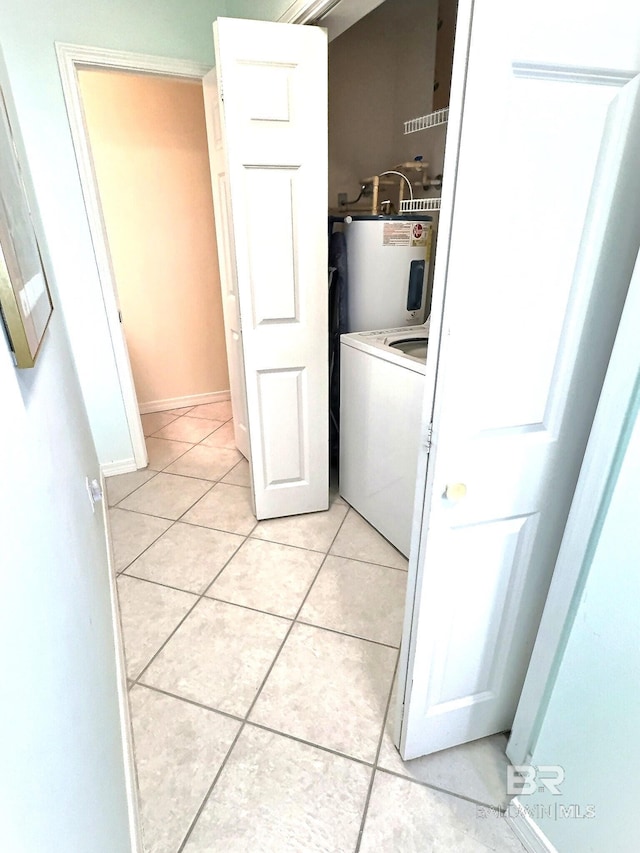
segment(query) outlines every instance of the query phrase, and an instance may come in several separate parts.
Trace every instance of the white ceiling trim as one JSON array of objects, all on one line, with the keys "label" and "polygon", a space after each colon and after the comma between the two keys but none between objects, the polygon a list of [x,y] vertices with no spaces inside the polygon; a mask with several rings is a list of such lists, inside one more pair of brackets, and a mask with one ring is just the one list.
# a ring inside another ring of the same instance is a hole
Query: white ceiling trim
[{"label": "white ceiling trim", "polygon": [[281,16],[278,20],[284,23],[307,24],[318,23],[327,28],[329,41],[338,36],[382,3],[385,0],[295,0]]},{"label": "white ceiling trim", "polygon": [[341,0],[295,0],[288,8],[278,19],[279,22],[290,23],[305,24],[316,20],[338,4]]}]

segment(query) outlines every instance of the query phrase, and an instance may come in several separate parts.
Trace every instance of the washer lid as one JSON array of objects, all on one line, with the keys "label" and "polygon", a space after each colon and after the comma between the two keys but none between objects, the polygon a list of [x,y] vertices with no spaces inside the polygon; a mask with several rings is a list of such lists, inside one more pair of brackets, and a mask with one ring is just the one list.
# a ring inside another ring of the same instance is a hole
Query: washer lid
[{"label": "washer lid", "polygon": [[426,363],[427,349],[428,340],[426,336],[404,338],[387,344],[389,346],[400,351],[406,355],[416,358]]},{"label": "washer lid", "polygon": [[406,213],[383,215],[385,214],[357,214],[352,214],[338,215],[329,217],[331,222],[343,222],[347,224],[360,221],[378,221],[382,222],[389,221],[412,221],[429,222],[433,221],[433,217],[423,213]]},{"label": "washer lid", "polygon": [[[388,329],[343,334],[340,338],[341,346],[354,348],[381,359],[392,362],[400,366],[418,373],[425,374],[426,350],[428,344],[429,320],[425,325],[411,326]],[[414,342],[414,346],[424,346],[424,353],[420,352],[416,354],[402,348],[410,342]]]}]

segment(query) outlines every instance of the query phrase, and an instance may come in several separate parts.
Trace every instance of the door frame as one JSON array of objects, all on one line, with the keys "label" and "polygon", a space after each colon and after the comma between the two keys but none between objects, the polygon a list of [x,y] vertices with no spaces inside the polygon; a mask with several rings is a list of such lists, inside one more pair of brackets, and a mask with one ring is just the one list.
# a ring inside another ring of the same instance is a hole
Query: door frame
[{"label": "door frame", "polygon": [[142,468],[147,465],[147,453],[132,371],[119,312],[115,278],[85,120],[77,71],[90,68],[196,80],[201,82],[210,67],[197,63],[177,59],[57,42],[55,46],[72,139],[96,263],[107,324],[132,447],[135,465],[116,463],[117,467],[103,465],[103,473],[111,475]]}]

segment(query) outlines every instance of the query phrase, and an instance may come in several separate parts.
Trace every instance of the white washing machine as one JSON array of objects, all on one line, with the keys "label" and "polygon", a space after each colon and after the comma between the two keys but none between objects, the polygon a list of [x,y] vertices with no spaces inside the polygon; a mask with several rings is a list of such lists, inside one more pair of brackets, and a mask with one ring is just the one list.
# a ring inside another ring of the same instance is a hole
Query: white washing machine
[{"label": "white washing machine", "polygon": [[408,557],[409,551],[421,423],[428,331],[428,322],[424,325],[341,335],[340,454],[340,495],[402,553]]}]

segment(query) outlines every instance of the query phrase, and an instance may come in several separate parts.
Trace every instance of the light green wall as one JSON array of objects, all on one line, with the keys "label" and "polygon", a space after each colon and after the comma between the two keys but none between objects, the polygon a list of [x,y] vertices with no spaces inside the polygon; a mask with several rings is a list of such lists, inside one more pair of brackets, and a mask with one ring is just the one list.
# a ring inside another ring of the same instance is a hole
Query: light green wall
[{"label": "light green wall", "polygon": [[[90,850],[94,853],[127,853],[129,834],[118,702],[110,585],[101,508],[93,515],[85,486],[85,477],[99,478],[99,468],[62,315],[59,295],[54,279],[50,280],[55,309],[34,369],[16,370],[2,334],[0,338],[0,664],[3,694],[0,703],[1,760],[0,785],[0,850],[21,853]],[[6,93],[6,73],[0,60],[0,81]],[[25,158],[18,139],[18,150],[24,167]],[[43,243],[45,266],[50,269],[46,249]]]},{"label": "light green wall", "polygon": [[[637,777],[640,758],[638,727],[640,720],[640,619],[638,613],[640,598],[640,526],[638,522],[638,484],[640,476],[640,416],[636,416],[635,425],[627,446],[620,451],[620,469],[608,506],[604,508],[602,529],[531,762],[535,765],[560,764],[566,773],[559,797],[544,791],[520,799],[559,853],[636,853],[640,837],[640,813],[636,805]],[[594,806],[594,818],[570,817],[572,807],[584,815],[588,806]],[[637,414],[640,391],[634,408]]]},{"label": "light green wall", "polygon": [[228,4],[229,8],[228,15],[235,17],[249,18],[259,20],[271,20],[276,21],[292,4],[294,0],[229,0]]}]

